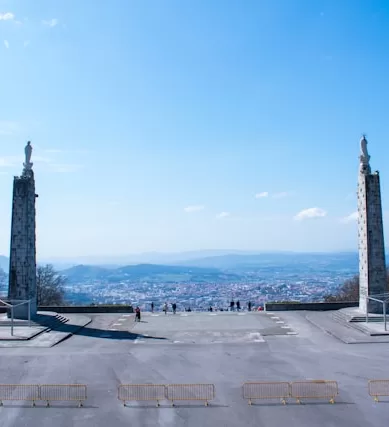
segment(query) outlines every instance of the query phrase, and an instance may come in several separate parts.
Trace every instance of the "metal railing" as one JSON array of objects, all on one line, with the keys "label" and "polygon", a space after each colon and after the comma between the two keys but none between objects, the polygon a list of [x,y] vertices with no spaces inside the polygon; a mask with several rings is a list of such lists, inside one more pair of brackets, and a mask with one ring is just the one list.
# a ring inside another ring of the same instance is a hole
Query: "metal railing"
[{"label": "metal railing", "polygon": [[25,304],[28,304],[28,326],[31,327],[31,300],[26,300],[4,299],[0,299],[0,303],[4,305],[8,309],[10,309],[11,313],[11,336],[15,335],[14,334],[14,308],[18,307]]},{"label": "metal railing", "polygon": [[36,406],[35,402],[40,400],[40,394],[38,385],[23,384],[0,384],[0,406],[3,406],[3,401],[32,401],[32,406]]},{"label": "metal railing", "polygon": [[378,402],[379,401],[379,397],[388,397],[389,395],[389,379],[381,379],[379,380],[369,380],[368,383],[368,392],[370,396],[374,398],[374,401]]},{"label": "metal railing", "polygon": [[335,398],[338,394],[338,385],[336,381],[322,380],[309,380],[307,381],[285,382],[247,382],[242,385],[242,392],[243,398],[248,400],[248,404],[251,405],[253,400],[266,399],[278,399],[284,404],[286,404],[288,398],[295,398],[297,403],[301,403],[301,399],[328,399],[331,404],[335,402]]},{"label": "metal railing", "polygon": [[157,401],[157,407],[160,406],[160,401],[165,400],[170,401],[173,407],[175,401],[204,401],[206,407],[209,403],[209,402],[215,398],[215,388],[214,384],[170,384],[166,385],[156,384],[121,384],[118,388],[118,399],[120,399],[126,407],[126,402],[133,401]]},{"label": "metal railing", "polygon": [[297,403],[301,403],[301,399],[328,399],[331,404],[335,403],[335,398],[338,394],[338,385],[336,381],[328,380],[312,380],[306,381],[292,382],[290,385],[291,397],[296,399]]},{"label": "metal railing", "polygon": [[290,382],[245,382],[242,387],[242,392],[243,398],[248,400],[248,404],[251,405],[253,400],[262,399],[278,399],[284,404],[286,404],[286,400],[290,395]]},{"label": "metal railing", "polygon": [[171,401],[171,405],[174,406],[174,401],[204,401],[206,407],[210,403],[208,402],[215,398],[215,388],[214,384],[171,384],[166,386],[166,396],[167,400]]},{"label": "metal railing", "polygon": [[87,386],[82,384],[48,384],[40,385],[18,384],[19,385],[11,384],[0,384],[0,406],[3,406],[3,401],[32,401],[32,405],[35,406],[37,401],[46,401],[48,407],[51,401],[75,401],[79,402],[79,407],[83,407],[83,403],[87,398]]},{"label": "metal railing", "polygon": [[166,396],[166,386],[158,384],[121,384],[118,388],[118,399],[122,401],[124,406],[126,406],[126,402],[131,401],[156,401],[157,408],[158,406],[159,408],[161,400],[165,400]]},{"label": "metal railing", "polygon": [[40,394],[40,400],[46,401],[48,407],[50,405],[50,401],[76,401],[79,403],[79,407],[83,407],[83,403],[87,398],[87,386],[82,384],[45,384],[39,386]]}]

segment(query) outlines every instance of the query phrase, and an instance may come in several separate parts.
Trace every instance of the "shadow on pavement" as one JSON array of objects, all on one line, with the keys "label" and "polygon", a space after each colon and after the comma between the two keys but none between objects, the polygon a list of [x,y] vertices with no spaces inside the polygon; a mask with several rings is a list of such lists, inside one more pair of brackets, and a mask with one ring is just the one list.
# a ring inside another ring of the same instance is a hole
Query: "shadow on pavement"
[{"label": "shadow on pavement", "polygon": [[[106,329],[99,329],[91,327],[85,326],[79,327],[77,330],[77,326],[70,323],[57,323],[49,324],[45,322],[42,322],[42,317],[45,315],[41,315],[41,321],[42,325],[46,324],[51,330],[60,332],[69,333],[76,335],[91,337],[96,337],[104,339],[124,340],[128,340],[133,341],[137,339],[141,339],[148,340],[146,339],[159,340],[168,340],[164,337],[145,335],[139,333],[135,333],[128,331],[118,331]],[[141,323],[147,323],[146,321]]]}]

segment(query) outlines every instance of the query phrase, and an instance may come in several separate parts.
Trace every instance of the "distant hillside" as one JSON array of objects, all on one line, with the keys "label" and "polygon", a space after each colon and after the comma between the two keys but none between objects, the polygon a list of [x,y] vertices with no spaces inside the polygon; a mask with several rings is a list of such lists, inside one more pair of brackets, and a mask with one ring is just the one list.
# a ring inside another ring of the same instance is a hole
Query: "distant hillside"
[{"label": "distant hillside", "polygon": [[72,267],[68,269],[60,271],[60,274],[66,276],[69,281],[99,280],[104,279],[109,275],[109,270],[101,267],[96,266],[78,265],[79,266]]},{"label": "distant hillside", "polygon": [[186,274],[190,273],[205,274],[215,274],[219,273],[219,270],[215,268],[209,268],[185,266],[175,266],[151,264],[141,264],[137,265],[131,265],[123,267],[116,269],[116,272],[134,276],[154,274]]},{"label": "distant hillside", "polygon": [[107,280],[112,282],[116,282],[124,280],[165,282],[168,283],[182,282],[190,280],[200,282],[214,280],[233,280],[239,277],[234,274],[227,274],[215,268],[203,267],[181,266],[158,265],[152,264],[140,264],[138,265],[129,265],[114,269],[110,269],[94,266],[80,265],[61,271],[61,274],[67,277],[70,282],[81,282],[97,280]]},{"label": "distant hillside", "polygon": [[185,261],[179,264],[187,266],[213,268],[232,271],[273,269],[279,267],[298,267],[307,269],[316,268],[337,268],[341,266],[347,269],[358,271],[358,254],[353,252],[345,253],[268,253],[252,255],[244,255],[232,254],[212,257],[208,257],[194,260]]}]

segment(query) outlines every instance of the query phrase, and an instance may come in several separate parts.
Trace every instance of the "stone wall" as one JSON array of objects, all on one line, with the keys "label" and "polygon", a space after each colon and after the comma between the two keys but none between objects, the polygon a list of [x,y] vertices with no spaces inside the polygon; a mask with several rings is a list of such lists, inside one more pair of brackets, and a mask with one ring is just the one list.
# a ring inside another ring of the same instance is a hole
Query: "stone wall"
[{"label": "stone wall", "polygon": [[265,303],[265,311],[295,311],[299,310],[316,311],[325,311],[336,310],[344,308],[354,307],[358,307],[358,302],[319,302],[315,303]]},{"label": "stone wall", "polygon": [[[31,300],[31,311],[33,316],[36,312],[36,253],[35,230],[35,186],[33,170],[25,171],[21,177],[14,177],[13,190],[10,257],[9,283],[8,298],[16,300]],[[27,318],[28,314],[28,306],[26,304],[15,308],[15,317],[23,318]]]},{"label": "stone wall", "polygon": [[116,306],[114,305],[110,306],[98,305],[96,306],[42,306],[38,307],[38,311],[48,311],[60,313],[133,313],[133,307],[128,305],[126,306]]}]

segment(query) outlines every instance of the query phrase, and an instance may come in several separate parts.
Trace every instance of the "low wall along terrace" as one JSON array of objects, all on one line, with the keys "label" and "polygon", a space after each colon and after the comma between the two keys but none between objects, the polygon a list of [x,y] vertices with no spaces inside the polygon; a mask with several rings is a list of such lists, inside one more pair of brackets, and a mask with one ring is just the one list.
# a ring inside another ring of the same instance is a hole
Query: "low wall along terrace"
[{"label": "low wall along terrace", "polygon": [[326,302],[304,303],[298,303],[290,302],[280,303],[274,302],[276,303],[265,303],[265,311],[294,311],[298,310],[317,311],[323,311],[338,310],[343,308],[356,307],[359,305],[359,302]]},{"label": "low wall along terrace", "polygon": [[132,305],[97,305],[95,306],[42,306],[38,307],[38,311],[47,311],[61,313],[133,313],[134,311]]}]

